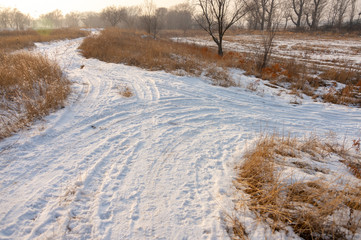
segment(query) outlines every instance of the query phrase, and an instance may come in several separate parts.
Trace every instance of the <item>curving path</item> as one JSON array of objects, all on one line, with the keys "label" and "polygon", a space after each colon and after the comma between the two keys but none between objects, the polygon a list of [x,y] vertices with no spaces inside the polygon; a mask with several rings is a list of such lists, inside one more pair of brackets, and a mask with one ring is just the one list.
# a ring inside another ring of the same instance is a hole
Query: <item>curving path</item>
[{"label": "curving path", "polygon": [[[46,44],[39,44],[37,50],[60,62],[69,79],[74,82],[68,106],[38,122],[29,129],[0,142],[0,192],[0,239],[228,239],[222,220],[224,213],[231,212],[230,198],[234,164],[245,147],[262,131],[276,130],[301,134],[308,132],[324,133],[331,130],[339,134],[354,137],[360,136],[361,110],[306,101],[300,106],[291,105],[288,100],[269,94],[260,96],[240,88],[222,88],[213,86],[199,78],[179,77],[162,72],[151,72],[119,64],[108,64],[92,59],[83,59],[76,50],[82,39]],[[124,98],[118,93],[121,85],[128,85],[136,94],[131,98]]]}]

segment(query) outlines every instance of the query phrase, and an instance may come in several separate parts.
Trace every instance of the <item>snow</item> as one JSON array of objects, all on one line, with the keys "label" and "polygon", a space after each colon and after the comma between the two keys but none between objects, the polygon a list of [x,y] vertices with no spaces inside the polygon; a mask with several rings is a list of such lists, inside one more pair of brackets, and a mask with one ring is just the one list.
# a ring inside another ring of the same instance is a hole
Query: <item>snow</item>
[{"label": "snow", "polygon": [[[225,239],[229,238],[222,221],[223,215],[232,211],[232,180],[235,175],[233,168],[248,145],[264,131],[280,131],[301,136],[311,132],[323,135],[330,131],[348,139],[358,139],[361,135],[361,109],[318,103],[306,98],[300,105],[289,104],[293,97],[286,95],[278,96],[279,89],[267,88],[260,82],[259,87],[262,91],[254,92],[242,87],[224,88],[214,86],[204,79],[193,77],[177,76],[160,71],[152,72],[120,64],[111,64],[81,57],[77,49],[82,39],[48,43],[39,43],[36,50],[58,61],[73,84],[73,91],[66,107],[35,123],[32,127],[0,142],[0,239]],[[119,93],[119,86],[125,85],[133,89],[135,96],[125,99]],[[250,236],[256,240],[265,231],[260,224]],[[246,77],[235,71],[234,76],[242,82],[252,81],[252,77]]]},{"label": "snow", "polygon": [[[276,34],[274,41],[273,40],[272,56],[276,57],[280,57],[288,59],[295,59],[307,63],[326,66],[337,66],[343,68],[353,68],[358,69],[361,65],[360,49],[361,37],[345,37],[342,39],[335,39],[319,36],[286,36]],[[241,34],[234,36],[227,36],[223,42],[223,47],[229,51],[258,53],[261,45],[262,47],[263,36],[256,34]],[[199,37],[182,37],[178,38],[173,38],[174,41],[181,42],[185,42],[205,46],[214,47],[215,45],[211,38]]]}]

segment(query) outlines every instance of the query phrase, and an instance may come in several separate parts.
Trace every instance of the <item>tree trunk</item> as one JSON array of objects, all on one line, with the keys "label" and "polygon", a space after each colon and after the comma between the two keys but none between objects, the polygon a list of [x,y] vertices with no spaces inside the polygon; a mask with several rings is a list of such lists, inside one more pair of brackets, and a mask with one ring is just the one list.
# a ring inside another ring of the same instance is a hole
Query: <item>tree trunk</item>
[{"label": "tree trunk", "polygon": [[223,57],[223,53],[222,44],[221,41],[218,45],[218,55],[222,57]]},{"label": "tree trunk", "polygon": [[261,29],[259,29],[263,31],[264,30],[265,20],[265,8],[263,5],[262,9],[261,24]]}]

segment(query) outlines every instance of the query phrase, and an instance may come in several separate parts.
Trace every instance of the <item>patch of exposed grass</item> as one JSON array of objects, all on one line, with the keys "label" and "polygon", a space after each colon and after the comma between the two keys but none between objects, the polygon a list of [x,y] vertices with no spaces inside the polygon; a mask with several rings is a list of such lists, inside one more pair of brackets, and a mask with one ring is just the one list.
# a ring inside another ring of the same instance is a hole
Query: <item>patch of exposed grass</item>
[{"label": "patch of exposed grass", "polygon": [[68,28],[66,29],[49,29],[37,30],[15,31],[0,31],[0,51],[10,51],[17,50],[34,46],[34,42],[47,42],[55,40],[71,39],[81,37],[85,37],[90,33],[87,31],[83,31],[79,29],[72,29]]},{"label": "patch of exposed grass", "polygon": [[125,85],[123,85],[119,87],[119,94],[122,96],[126,98],[130,98],[130,97],[134,96],[134,94],[130,87]]},{"label": "patch of exposed grass", "polygon": [[[348,167],[353,164],[349,171],[357,177],[360,166],[355,164],[360,161],[359,157],[348,154],[343,145],[331,142],[322,142],[313,137],[302,142],[290,137],[278,137],[273,135],[261,137],[252,150],[245,155],[243,164],[237,168],[238,176],[235,182],[236,188],[248,197],[239,200],[236,208],[237,212],[247,208],[274,231],[286,230],[288,227],[292,227],[293,231],[304,239],[353,239],[356,234],[360,234],[361,224],[361,196],[360,181],[355,180],[347,182],[337,178],[332,181],[327,181],[317,175],[326,176],[331,170],[322,166],[327,166],[326,157],[336,152],[341,159],[347,156]],[[290,167],[309,174],[312,178],[301,180],[294,180],[295,176],[286,171]],[[245,232],[243,225],[239,232]],[[232,228],[236,228],[241,224],[237,223]],[[305,163],[304,158],[310,159]],[[352,168],[359,168],[356,170],[352,171]]]},{"label": "patch of exposed grass", "polygon": [[0,60],[0,140],[8,136],[22,128],[32,121],[47,114],[52,110],[63,106],[64,101],[70,92],[70,82],[64,77],[60,68],[56,63],[41,55],[33,55],[29,53],[24,53],[8,54],[0,53]]}]

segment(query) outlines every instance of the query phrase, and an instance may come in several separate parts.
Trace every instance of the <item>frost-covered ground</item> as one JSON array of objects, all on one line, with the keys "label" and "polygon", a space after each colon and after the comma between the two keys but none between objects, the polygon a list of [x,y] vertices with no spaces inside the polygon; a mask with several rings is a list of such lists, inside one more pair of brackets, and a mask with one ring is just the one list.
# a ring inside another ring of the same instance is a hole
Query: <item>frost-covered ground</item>
[{"label": "frost-covered ground", "polygon": [[[199,78],[175,76],[164,72],[152,72],[119,64],[104,63],[97,60],[82,58],[76,50],[82,39],[78,39],[38,45],[37,50],[59,61],[68,77],[73,83],[73,92],[66,107],[36,123],[32,127],[0,142],[0,239],[229,239],[222,220],[224,213],[231,213],[233,207],[230,200],[233,195],[232,180],[235,175],[233,168],[239,161],[244,150],[263,131],[278,131],[301,136],[311,132],[322,135],[332,131],[343,138],[354,139],[361,137],[361,109],[317,103],[305,97],[300,105],[291,104],[293,97],[260,83],[256,93],[243,88],[221,88]],[[131,98],[122,98],[118,89],[125,85],[133,89],[135,95]],[[236,71],[232,74],[242,83],[250,83],[255,80]],[[264,237],[265,232],[261,224],[252,235],[256,240]]]},{"label": "frost-covered ground", "polygon": [[[273,43],[272,56],[286,58],[294,59],[308,63],[324,66],[333,66],[352,67],[361,69],[361,37],[357,38],[357,37],[350,38],[344,37],[339,39],[319,36],[299,36],[295,34],[287,36],[288,35],[276,35]],[[244,52],[256,52],[261,50],[264,36],[257,34],[240,34],[238,35],[225,37],[224,48],[229,51]],[[216,46],[210,37],[190,37],[188,38],[174,38],[175,41],[193,43],[206,46]]]}]

